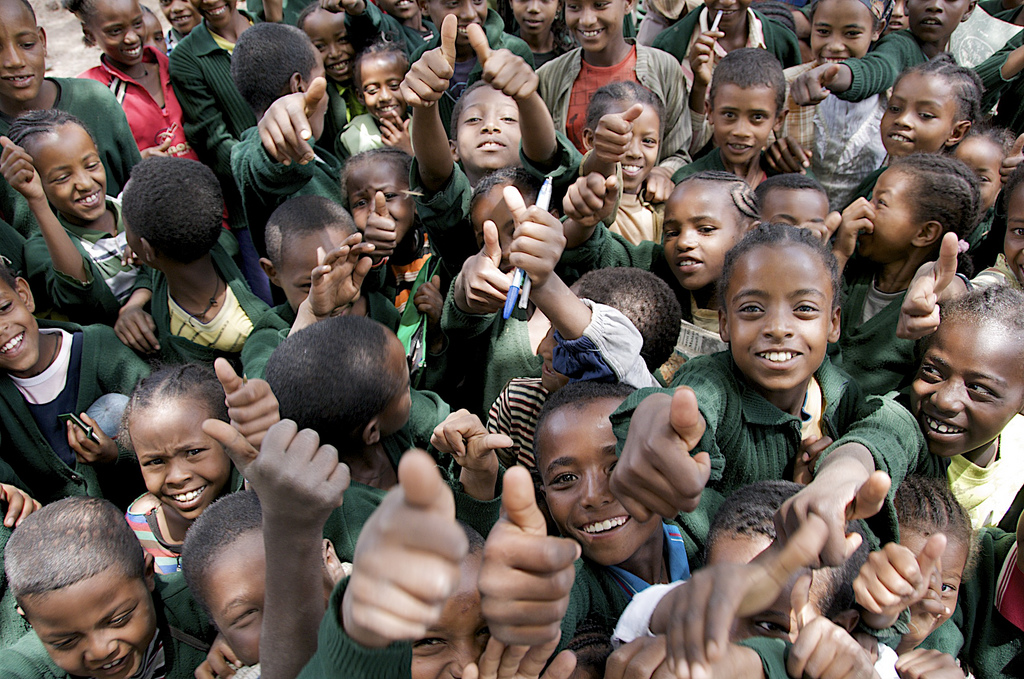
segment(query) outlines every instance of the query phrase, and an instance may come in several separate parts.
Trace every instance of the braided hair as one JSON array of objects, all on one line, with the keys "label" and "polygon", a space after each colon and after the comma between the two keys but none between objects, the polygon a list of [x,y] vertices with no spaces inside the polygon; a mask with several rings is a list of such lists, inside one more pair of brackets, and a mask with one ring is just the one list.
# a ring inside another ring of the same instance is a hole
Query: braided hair
[{"label": "braided hair", "polygon": [[911,475],[904,479],[897,490],[894,499],[894,506],[901,530],[909,529],[927,536],[940,532],[946,535],[948,542],[957,542],[967,548],[968,558],[964,573],[964,580],[968,579],[967,574],[974,562],[976,555],[972,524],[967,513],[953,494],[945,478],[934,478],[916,475]]},{"label": "braided hair", "polygon": [[979,121],[982,115],[981,98],[984,91],[984,86],[978,74],[974,70],[958,65],[951,53],[945,52],[923,63],[904,70],[899,76],[894,84],[894,89],[903,78],[912,73],[938,76],[945,79],[951,86],[957,101],[957,121],[966,121],[973,123]]},{"label": "braided hair", "polygon": [[408,72],[410,66],[407,54],[397,42],[383,39],[379,39],[362,50],[356,57],[353,68],[353,80],[358,92],[362,92],[361,72],[364,59],[376,56],[392,56],[400,66],[403,73]]},{"label": "braided hair", "polygon": [[758,199],[753,189],[743,180],[733,173],[715,170],[706,170],[686,177],[676,185],[677,188],[691,182],[729,184],[730,197],[734,206],[744,219],[755,221],[760,218]]},{"label": "braided hair", "polygon": [[83,122],[75,116],[60,109],[54,108],[50,109],[39,109],[27,111],[18,116],[12,124],[7,135],[14,144],[24,147],[29,140],[35,136],[47,134],[57,134],[58,129],[63,126],[69,124],[77,125],[87,132],[95,145],[95,138]]}]

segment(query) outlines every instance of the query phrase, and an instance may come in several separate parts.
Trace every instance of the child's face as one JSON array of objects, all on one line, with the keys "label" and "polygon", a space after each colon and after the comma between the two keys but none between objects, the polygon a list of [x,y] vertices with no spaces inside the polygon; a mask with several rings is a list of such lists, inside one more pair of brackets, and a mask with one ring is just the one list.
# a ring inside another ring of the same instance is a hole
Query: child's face
[{"label": "child's face", "polygon": [[545,336],[538,346],[536,354],[543,358],[542,372],[541,379],[542,385],[549,393],[553,393],[557,391],[568,383],[569,378],[554,370],[553,365],[553,350],[556,345],[554,337],[554,328],[552,327]]},{"label": "child's face", "polygon": [[18,111],[22,104],[33,101],[38,95],[45,76],[46,36],[42,28],[37,26],[27,8],[19,0],[0,0],[0,108],[6,111]]},{"label": "child's face", "polygon": [[889,169],[882,173],[873,189],[872,200],[875,210],[872,232],[861,233],[857,242],[857,249],[859,254],[878,264],[887,264],[905,257],[914,247],[920,228],[913,206],[914,179],[905,173],[895,169]]},{"label": "child's face", "polygon": [[109,568],[91,577],[69,586],[43,594],[25,596],[20,602],[27,618],[55,664],[70,675],[108,679],[120,679],[130,677],[137,671],[156,632],[156,615],[151,593],[154,587],[152,571],[144,578],[129,578],[114,568]]},{"label": "child's face", "polygon": [[167,54],[167,47],[166,38],[161,24],[156,15],[149,12],[144,12],[145,35],[144,40],[144,45],[153,47],[164,54]]},{"label": "child's face", "polygon": [[874,29],[874,15],[861,0],[822,0],[815,7],[812,22],[810,41],[811,50],[818,64],[837,63],[849,58],[860,58],[866,55],[872,42],[878,39],[879,35]]},{"label": "child's face", "polygon": [[893,9],[883,35],[891,33],[900,30],[908,28],[909,24],[907,18],[904,0],[897,0],[894,5]]},{"label": "child's face", "polygon": [[956,97],[950,84],[941,78],[930,74],[910,73],[903,77],[894,89],[880,123],[883,145],[891,158],[902,157],[916,152],[936,153],[959,142],[970,128],[970,121],[958,121]]},{"label": "child's face", "polygon": [[85,130],[77,124],[68,123],[58,128],[55,134],[36,135],[29,140],[26,150],[32,157],[34,166],[41,179],[46,197],[55,209],[69,221],[77,225],[87,225],[102,216],[105,212],[106,174],[95,144]]},{"label": "child's face", "polygon": [[107,57],[116,64],[128,67],[141,63],[143,56],[143,44],[147,33],[142,9],[137,0],[101,0],[95,4],[95,11],[88,21],[83,24],[83,31],[89,38],[93,39]]},{"label": "child's face", "polygon": [[499,265],[500,270],[508,274],[513,268],[509,262],[510,248],[515,228],[513,217],[503,198],[502,191],[506,185],[494,186],[486,195],[480,197],[474,204],[471,210],[471,219],[478,246],[482,249],[484,244],[483,235],[483,223],[488,220],[495,222],[501,251],[501,261]]},{"label": "child's face", "polygon": [[227,27],[233,19],[236,11],[236,0],[191,0],[193,6],[214,31]]},{"label": "child's face", "polygon": [[560,3],[556,0],[511,0],[510,4],[516,21],[520,28],[520,34],[524,39],[545,37],[550,33],[552,24],[557,15]]},{"label": "child's face", "polygon": [[622,27],[625,15],[632,11],[633,3],[626,0],[565,0],[565,20],[567,27],[574,35],[585,53],[601,53],[610,46],[615,46],[622,42]]},{"label": "child's face", "polygon": [[[957,539],[952,539],[947,536],[947,546],[941,558],[942,572],[941,581],[941,602],[951,613],[935,615],[925,610],[925,600],[919,602],[910,607],[910,634],[903,637],[903,643],[910,641],[922,641],[936,628],[948,619],[956,607],[959,589],[968,554],[967,546]],[[931,535],[914,529],[900,526],[900,544],[918,555]]]},{"label": "child's face", "polygon": [[457,138],[453,143],[455,162],[461,162],[470,176],[481,176],[492,170],[519,165],[519,148],[521,140],[521,131],[519,123],[519,109],[515,100],[502,92],[488,86],[482,86],[463,96],[470,98],[465,103],[458,121]]},{"label": "child's face", "polygon": [[476,663],[491,636],[482,614],[480,593],[477,585],[482,561],[480,552],[466,556],[461,567],[461,577],[457,590],[446,602],[438,621],[428,629],[426,636],[413,642],[411,670],[411,679],[449,679],[462,676],[463,668],[472,663]]},{"label": "child's face", "polygon": [[833,307],[833,294],[830,274],[819,256],[805,246],[764,246],[749,251],[735,264],[725,295],[725,306],[719,310],[721,339],[729,344],[733,358],[749,384],[770,402],[786,412],[797,414],[804,401],[808,382],[823,361],[828,343],[838,341],[840,329],[840,309]]},{"label": "child's face", "polygon": [[259,662],[259,649],[265,593],[266,556],[262,533],[258,531],[253,531],[235,540],[229,548],[222,550],[216,560],[209,566],[204,587],[208,606],[215,626],[243,665],[250,666]]},{"label": "child's face", "polygon": [[1015,191],[1010,195],[1007,206],[1007,227],[1004,239],[1004,256],[1007,264],[1019,282],[1024,282],[1024,185],[1018,185]]},{"label": "child's face", "polygon": [[129,424],[131,442],[139,462],[147,490],[161,502],[169,522],[177,518],[179,523],[191,523],[218,497],[230,478],[231,462],[219,443],[195,425],[211,417],[209,409],[197,400],[186,398],[157,400],[133,415]]},{"label": "child's face", "polygon": [[427,14],[430,19],[439,30],[445,17],[449,15],[455,15],[458,21],[458,31],[456,41],[456,47],[461,55],[472,51],[467,32],[468,24],[475,23],[484,26],[487,16],[488,8],[486,0],[418,0],[421,11]]},{"label": "child's face", "polygon": [[318,266],[317,248],[323,248],[325,252],[330,252],[341,244],[349,235],[341,228],[328,228],[302,237],[292,237],[286,241],[288,246],[282,248],[280,266],[275,268],[272,275],[268,272],[272,282],[282,289],[291,308],[296,311],[301,303],[307,298],[311,285],[311,271]]},{"label": "child's face", "polygon": [[709,26],[713,21],[718,11],[723,11],[719,26],[722,31],[730,34],[734,33],[734,29],[745,26],[747,8],[752,4],[752,0],[704,0],[709,14]]},{"label": "child's face", "polygon": [[715,143],[720,149],[723,161],[728,165],[747,165],[755,161],[766,146],[771,131],[780,131],[784,116],[779,116],[774,89],[767,86],[743,88],[731,83],[726,83],[717,89],[713,100],[709,100],[708,107],[709,122],[714,126],[713,135]]},{"label": "child's face", "polygon": [[[637,194],[659,159],[661,128],[661,121],[656,111],[649,107],[644,107],[643,111],[632,123],[632,139],[622,159],[623,192],[629,194]],[[622,113],[633,104],[629,102],[623,102],[615,105],[608,110],[609,114]],[[589,150],[593,145],[594,131],[587,128],[584,132],[584,144]]]},{"label": "child's face", "polygon": [[820,191],[808,189],[789,189],[777,188],[767,192],[761,206],[762,221],[769,223],[785,223],[812,231],[819,238],[825,240],[828,231],[824,221],[829,213],[829,204],[827,196]]},{"label": "child's face", "polygon": [[17,277],[15,289],[0,281],[0,343],[0,370],[18,377],[36,375],[46,367],[46,359],[39,354],[39,327],[33,314],[35,307],[33,297],[27,281]]},{"label": "child's face", "polygon": [[665,207],[663,230],[663,240],[665,256],[676,278],[684,288],[694,291],[716,284],[721,275],[726,253],[743,237],[749,225],[742,220],[733,203],[728,185],[697,181],[691,181],[676,187]]},{"label": "child's face", "polygon": [[360,65],[360,96],[369,113],[378,120],[389,118],[393,120],[405,118],[406,106],[400,87],[405,75],[404,63],[394,54],[385,53],[363,58]]},{"label": "child's face", "polygon": [[600,399],[580,407],[570,406],[561,408],[547,417],[536,441],[537,465],[542,477],[545,499],[551,516],[562,534],[580,543],[584,556],[603,566],[619,565],[629,560],[661,529],[661,519],[657,516],[642,522],[632,517],[612,494],[609,485],[610,475],[618,460],[615,450],[616,440],[609,417],[621,403],[621,399]]},{"label": "child's face", "polygon": [[201,17],[188,0],[159,0],[160,8],[166,18],[173,28],[177,30],[182,36],[186,35],[201,22]]},{"label": "child's face", "polygon": [[355,50],[347,34],[343,13],[333,13],[322,10],[316,10],[308,15],[302,27],[322,57],[326,76],[335,83],[347,83],[352,79]]},{"label": "child's face", "polygon": [[381,9],[401,22],[405,22],[421,14],[420,8],[415,0],[379,0],[378,5]]},{"label": "child's face", "polygon": [[981,136],[975,136],[966,139],[959,144],[955,151],[956,158],[962,161],[972,169],[978,177],[983,211],[986,211],[994,205],[1002,187],[1000,169],[1004,156],[1002,147],[987,137]]},{"label": "child's face", "polygon": [[909,27],[912,33],[922,42],[935,44],[945,47],[950,36],[960,23],[968,17],[977,0],[905,0],[905,10],[907,14]]},{"label": "child's face", "polygon": [[1024,376],[1021,371],[1022,347],[997,324],[960,322],[943,322],[932,338],[912,385],[911,408],[927,441],[931,453],[944,457],[962,454],[973,461],[986,450],[1006,425],[1024,405]]},{"label": "child's face", "polygon": [[380,435],[381,439],[391,435],[400,430],[408,422],[411,404],[410,382],[408,364],[404,347],[395,335],[390,334],[387,370],[390,375],[397,380],[403,380],[405,384],[385,407],[378,417]]},{"label": "child's face", "polygon": [[[356,170],[349,173],[347,187],[349,204],[353,218],[358,229],[365,232],[367,221],[375,206],[375,195],[378,191],[384,194],[389,215],[395,223],[396,237],[396,247],[400,246],[412,229],[416,215],[414,199],[409,194],[409,180],[390,163],[361,162]],[[392,253],[376,253],[386,255]]]}]

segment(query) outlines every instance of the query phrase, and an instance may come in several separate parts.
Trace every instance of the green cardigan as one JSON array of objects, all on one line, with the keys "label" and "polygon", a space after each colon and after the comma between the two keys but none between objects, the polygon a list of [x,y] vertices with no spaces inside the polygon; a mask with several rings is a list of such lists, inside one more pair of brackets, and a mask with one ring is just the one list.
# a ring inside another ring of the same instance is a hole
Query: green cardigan
[{"label": "green cardigan", "polygon": [[399,42],[407,55],[411,55],[432,38],[436,31],[434,24],[424,15],[422,19],[423,27],[430,30],[431,36],[425,36],[414,29],[406,26],[392,16],[383,11],[372,2],[366,2],[366,9],[362,15],[355,16],[346,14],[345,19],[350,35],[369,38],[376,36]]},{"label": "green cardigan", "polygon": [[[282,0],[282,23],[295,26],[299,16],[308,3],[303,0]],[[253,14],[258,17],[260,21],[266,21],[263,0],[247,0],[246,7],[249,13]]]},{"label": "green cardigan", "polygon": [[[796,35],[786,27],[770,19],[752,7],[755,15],[762,23],[766,50],[776,56],[785,68],[798,65],[802,62],[799,45]],[[701,7],[696,11],[690,11],[680,20],[660,33],[652,43],[652,47],[660,49],[671,54],[681,63],[688,58],[688,50],[691,38],[698,25]]]},{"label": "green cardigan", "polygon": [[882,37],[865,57],[848,59],[843,62],[852,72],[852,82],[850,88],[844,92],[835,94],[839,98],[848,101],[860,101],[872,95],[883,93],[893,86],[898,75],[905,69],[925,62],[927,58],[921,48],[919,41],[909,29],[903,29]]},{"label": "green cardigan", "polygon": [[[492,9],[488,9],[487,17],[483,27],[490,46],[493,50],[506,49],[521,57],[532,67],[534,66],[532,51],[523,40],[504,33],[504,23],[499,15]],[[438,107],[445,130],[450,134],[451,130],[451,118],[456,100],[446,93],[437,103]],[[410,55],[410,63],[414,63],[425,52],[440,46],[440,32],[435,32],[434,36],[428,41],[423,43],[417,50]],[[479,63],[475,63],[468,77],[467,87],[482,78],[482,67]]]},{"label": "green cardigan", "polygon": [[[206,654],[216,633],[207,616],[188,591],[181,572],[173,574],[157,576],[153,596],[156,613],[156,626],[163,643],[167,679],[192,679],[196,668],[206,659]],[[38,636],[33,632],[29,632],[18,643],[0,653],[0,675],[7,679],[72,679],[72,677],[54,664]]]},{"label": "green cardigan", "polygon": [[[67,112],[81,119],[95,140],[106,172],[107,181],[106,192],[112,197],[120,194],[128,180],[131,168],[141,160],[140,154],[122,108],[110,90],[100,83],[89,79],[69,78],[47,78],[58,87],[58,96],[52,108]],[[0,183],[0,216],[26,238],[39,228],[25,198],[5,181]],[[0,135],[8,135],[11,122],[6,117],[0,116]]]},{"label": "green cardigan", "polygon": [[[165,275],[160,271],[152,270],[152,286],[153,294],[150,307],[161,347],[160,359],[170,365],[190,362],[203,363],[212,367],[214,360],[219,357],[226,358],[238,367],[239,354],[225,353],[172,334],[170,330],[169,287]],[[224,229],[210,253],[215,269],[230,288],[255,328],[264,314],[269,311],[269,307],[251,291],[232,256],[238,252],[237,242],[231,234]]]},{"label": "green cardigan", "polygon": [[17,603],[13,594],[8,587],[3,565],[4,561],[4,551],[13,529],[7,527],[0,523],[0,654],[7,648],[13,645],[32,629],[17,610]]},{"label": "green cardigan", "polygon": [[[64,463],[53,450],[36,424],[23,396],[6,374],[0,377],[0,431],[4,443],[2,457],[18,475],[34,498],[45,504],[65,497],[86,495],[106,498],[125,505],[142,492],[138,464],[131,454],[122,451],[117,462],[108,466],[93,466],[77,462],[71,467]],[[76,413],[83,412],[101,396],[108,393],[130,395],[139,380],[149,374],[149,367],[118,339],[111,327],[100,325],[78,326],[74,324],[39,321],[40,328],[59,328],[71,333],[81,331],[83,335],[80,381],[76,407]]]},{"label": "green cardigan", "polygon": [[[699,408],[707,424],[706,432],[695,449],[710,454],[712,469],[708,487],[726,496],[740,487],[760,480],[787,478],[801,441],[801,420],[778,409],[748,385],[728,351],[690,359],[677,373],[672,386],[688,385],[696,392]],[[846,443],[860,443],[870,451],[877,469],[885,471],[894,479],[885,510],[869,524],[876,535],[885,542],[898,537],[898,524],[891,500],[902,479],[918,468],[922,456],[927,454],[920,429],[909,412],[891,398],[865,398],[855,382],[826,357],[815,374],[826,404],[823,416],[823,433],[836,441],[819,459],[819,465],[837,447]],[[672,393],[672,389],[641,389],[627,398],[611,417],[620,447],[624,443],[633,411],[644,398],[652,393]]]},{"label": "green cardigan", "polygon": [[[702,171],[728,171],[721,159],[721,152],[720,148],[714,148],[710,152],[677,170],[672,177],[673,183],[678,183],[687,177]],[[759,164],[767,177],[775,176],[783,173],[772,167],[767,161],[765,153],[762,149],[760,155]],[[814,178],[813,174],[809,169],[804,172],[806,177]]]}]

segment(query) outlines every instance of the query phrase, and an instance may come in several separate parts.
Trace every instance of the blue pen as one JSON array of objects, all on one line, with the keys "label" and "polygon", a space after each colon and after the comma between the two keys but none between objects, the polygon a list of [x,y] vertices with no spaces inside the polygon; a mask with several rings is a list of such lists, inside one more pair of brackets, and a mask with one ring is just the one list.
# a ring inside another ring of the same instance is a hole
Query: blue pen
[{"label": "blue pen", "polygon": [[522,270],[517,267],[513,272],[513,278],[506,299],[503,310],[503,319],[508,319],[512,313],[515,307],[525,275]]},{"label": "blue pen", "polygon": [[[527,274],[517,267],[513,272],[513,278],[503,311],[503,318],[508,320],[518,300],[518,307],[525,310],[528,305],[531,286],[530,280]],[[549,209],[553,191],[553,183],[551,177],[546,177],[538,193],[538,197],[535,205],[545,211]]]}]

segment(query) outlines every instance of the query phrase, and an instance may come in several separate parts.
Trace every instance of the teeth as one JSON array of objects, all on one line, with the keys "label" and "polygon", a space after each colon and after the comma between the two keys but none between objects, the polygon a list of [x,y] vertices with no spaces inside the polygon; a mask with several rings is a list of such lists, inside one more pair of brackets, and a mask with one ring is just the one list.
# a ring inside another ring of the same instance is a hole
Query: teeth
[{"label": "teeth", "polygon": [[207,488],[205,486],[186,493],[171,496],[178,502],[185,503],[193,501]]},{"label": "teeth", "polygon": [[946,424],[925,415],[924,417],[925,421],[929,428],[936,432],[945,434],[949,433],[956,434],[964,432],[965,429]]},{"label": "teeth", "polygon": [[583,36],[588,38],[595,37],[601,32],[599,28],[595,30],[587,31],[585,30],[581,32]]},{"label": "teeth", "polygon": [[908,137],[897,133],[893,133],[889,135],[891,139],[900,142],[910,143],[912,140]]},{"label": "teeth", "polygon": [[775,351],[771,352],[763,352],[758,355],[772,362],[784,362],[793,359],[796,355],[795,353],[786,351],[780,352]]},{"label": "teeth", "polygon": [[1,347],[0,348],[0,354],[5,354],[19,346],[25,336],[23,332],[17,335],[10,340]]},{"label": "teeth", "polygon": [[590,524],[583,527],[583,531],[589,534],[594,534],[604,532],[623,525],[629,518],[624,516]]},{"label": "teeth", "polygon": [[86,207],[93,207],[99,203],[100,196],[99,192],[96,192],[80,199],[78,202],[82,205]]},{"label": "teeth", "polygon": [[695,265],[701,263],[697,260],[693,259],[684,259],[679,261],[679,266],[688,266]]}]

